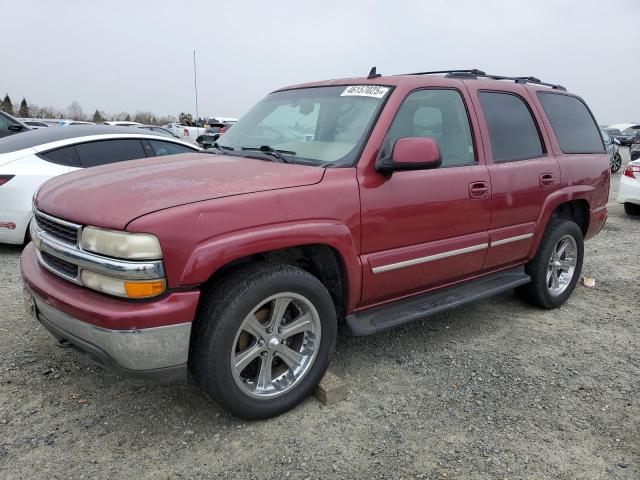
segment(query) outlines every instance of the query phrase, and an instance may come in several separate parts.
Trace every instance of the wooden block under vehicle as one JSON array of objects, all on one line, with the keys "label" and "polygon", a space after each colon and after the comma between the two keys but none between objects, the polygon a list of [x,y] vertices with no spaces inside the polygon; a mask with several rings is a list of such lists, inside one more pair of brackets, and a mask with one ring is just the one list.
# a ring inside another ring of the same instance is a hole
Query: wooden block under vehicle
[{"label": "wooden block under vehicle", "polygon": [[315,392],[315,395],[323,404],[328,405],[333,404],[346,399],[347,397],[347,387],[345,382],[340,378],[331,372],[327,371],[318,386]]}]

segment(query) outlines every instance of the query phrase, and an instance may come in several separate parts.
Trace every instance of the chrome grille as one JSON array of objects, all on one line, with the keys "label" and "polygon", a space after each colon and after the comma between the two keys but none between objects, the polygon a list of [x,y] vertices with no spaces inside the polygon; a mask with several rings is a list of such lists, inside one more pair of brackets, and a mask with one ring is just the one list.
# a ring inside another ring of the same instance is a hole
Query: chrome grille
[{"label": "chrome grille", "polygon": [[40,254],[43,261],[46,265],[50,269],[59,274],[70,279],[76,279],[78,276],[78,266],[68,262],[55,257],[45,252],[40,251]]},{"label": "chrome grille", "polygon": [[68,222],[62,221],[38,211],[34,211],[34,215],[37,223],[40,228],[53,237],[61,241],[71,245],[77,245],[80,226]]}]

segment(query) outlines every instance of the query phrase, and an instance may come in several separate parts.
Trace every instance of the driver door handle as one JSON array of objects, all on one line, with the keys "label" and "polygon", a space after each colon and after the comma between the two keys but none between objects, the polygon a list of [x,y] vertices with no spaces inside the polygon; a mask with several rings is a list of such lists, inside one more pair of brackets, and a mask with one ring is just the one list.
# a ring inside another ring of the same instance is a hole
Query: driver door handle
[{"label": "driver door handle", "polygon": [[474,199],[484,198],[488,195],[489,191],[489,186],[488,182],[482,181],[476,181],[469,184],[469,196]]}]

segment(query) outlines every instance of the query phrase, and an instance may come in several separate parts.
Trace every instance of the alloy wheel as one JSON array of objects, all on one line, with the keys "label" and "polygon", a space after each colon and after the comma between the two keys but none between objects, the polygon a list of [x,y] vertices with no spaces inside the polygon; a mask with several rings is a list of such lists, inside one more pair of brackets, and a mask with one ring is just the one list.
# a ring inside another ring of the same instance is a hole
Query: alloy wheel
[{"label": "alloy wheel", "polygon": [[548,265],[546,278],[547,282],[547,287],[551,295],[557,296],[563,293],[567,288],[573,278],[576,269],[578,254],[577,244],[573,236],[569,235],[564,235],[556,244],[552,252]]},{"label": "alloy wheel", "polygon": [[231,352],[231,363],[232,375],[236,384],[244,394],[254,398],[266,399],[281,396],[300,382],[309,371],[317,355],[321,337],[321,324],[319,315],[313,304],[304,296],[289,292],[284,292],[269,297],[256,306],[244,319],[236,335]]}]

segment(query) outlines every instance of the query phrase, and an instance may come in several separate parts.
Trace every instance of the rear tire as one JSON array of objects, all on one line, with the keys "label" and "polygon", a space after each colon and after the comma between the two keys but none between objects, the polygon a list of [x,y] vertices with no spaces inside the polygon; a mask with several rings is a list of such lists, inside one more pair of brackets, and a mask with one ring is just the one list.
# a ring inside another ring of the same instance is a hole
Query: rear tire
[{"label": "rear tire", "polygon": [[563,304],[571,294],[580,276],[583,261],[584,249],[582,232],[576,223],[567,220],[552,218],[546,229],[535,257],[525,266],[525,271],[531,278],[531,282],[515,289],[524,300],[533,305],[547,309],[557,308]]},{"label": "rear tire", "polygon": [[276,416],[294,407],[312,393],[326,371],[334,351],[337,332],[336,310],[329,292],[317,278],[297,267],[281,264],[262,264],[240,268],[202,294],[204,297],[195,322],[189,359],[189,369],[194,380],[209,397],[236,416],[246,419],[262,419]]},{"label": "rear tire", "polygon": [[629,215],[636,216],[640,215],[640,205],[637,205],[632,203],[626,202],[628,203],[624,203],[624,207],[625,213]]}]

